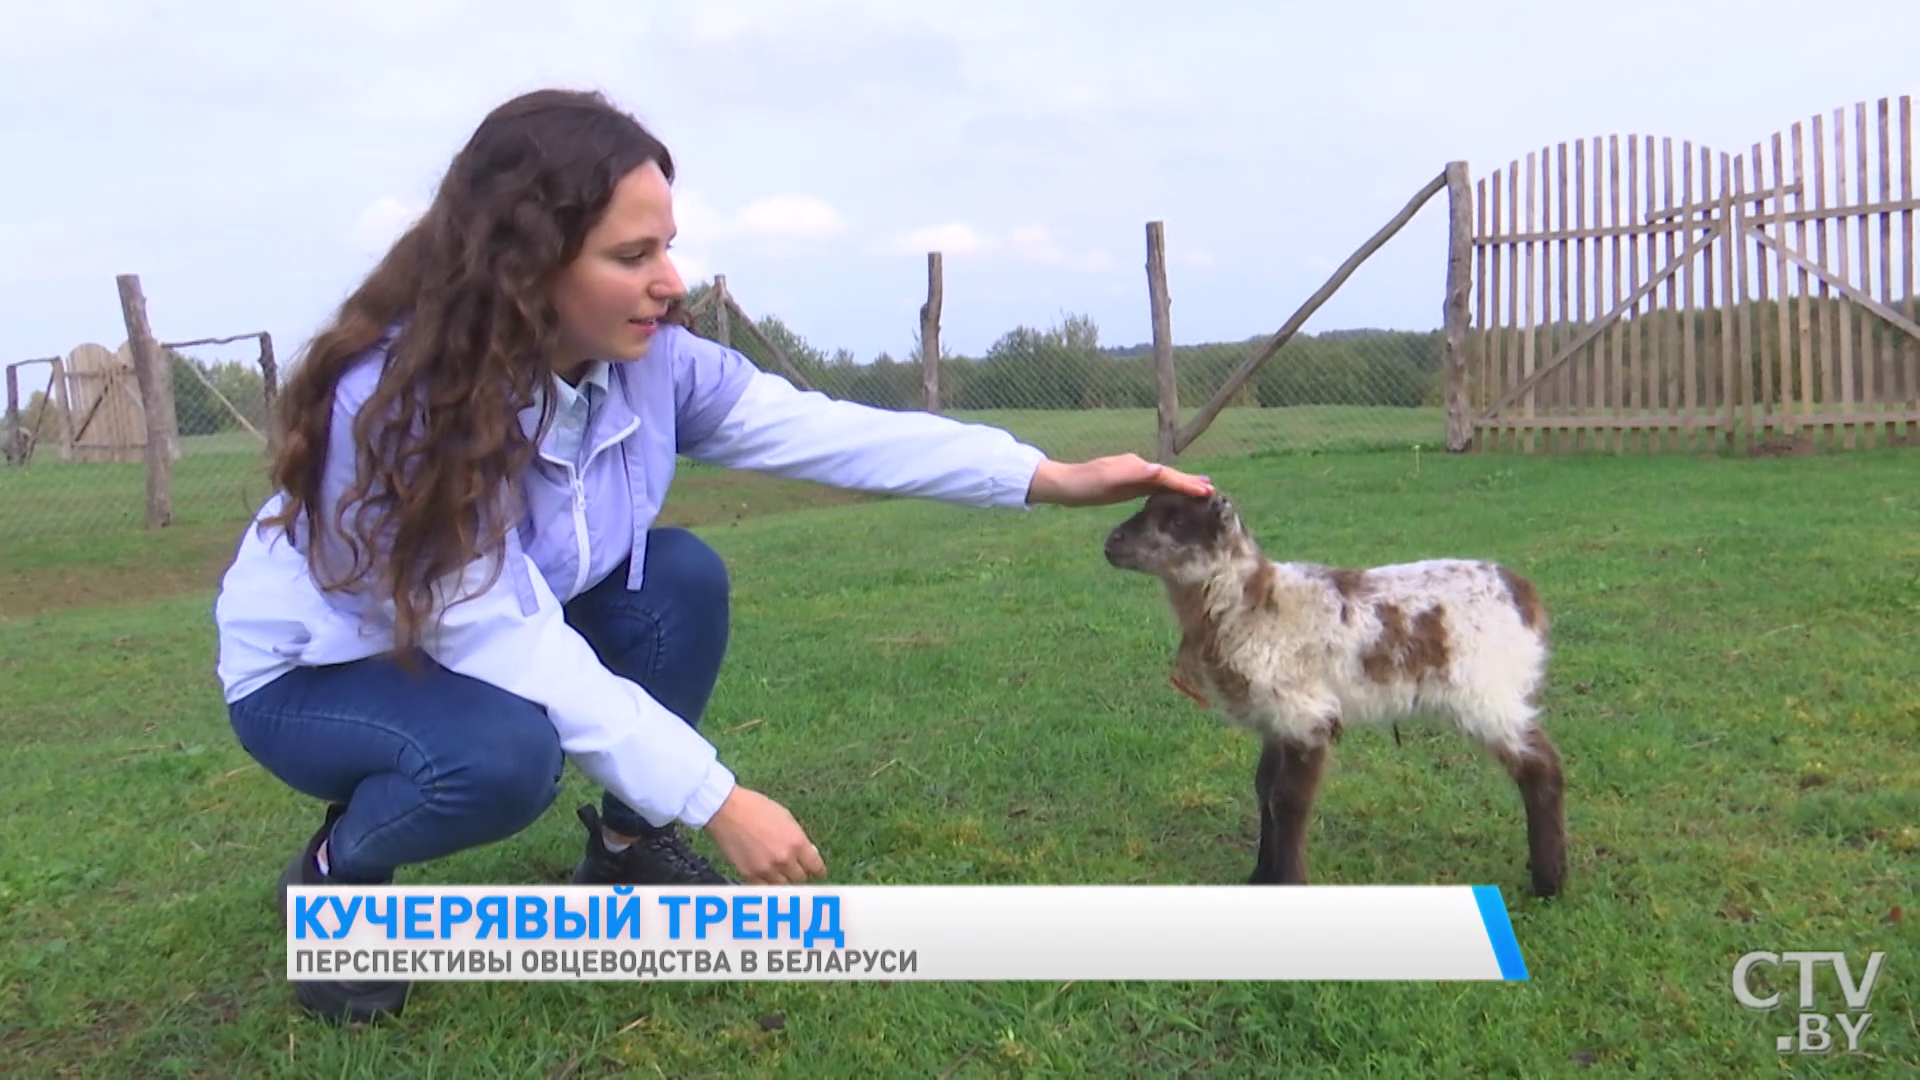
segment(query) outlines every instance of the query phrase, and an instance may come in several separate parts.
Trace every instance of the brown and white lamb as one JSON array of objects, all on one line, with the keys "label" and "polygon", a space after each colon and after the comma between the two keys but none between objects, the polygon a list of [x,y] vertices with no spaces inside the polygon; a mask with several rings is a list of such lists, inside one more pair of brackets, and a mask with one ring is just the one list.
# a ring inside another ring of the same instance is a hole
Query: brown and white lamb
[{"label": "brown and white lamb", "polygon": [[1428,716],[1443,716],[1492,753],[1517,784],[1526,813],[1533,892],[1543,897],[1559,894],[1567,874],[1562,765],[1557,749],[1539,723],[1538,697],[1549,665],[1548,616],[1533,585],[1503,565],[1477,560],[1437,559],[1360,569],[1275,561],[1264,553],[1225,494],[1197,497],[1161,492],[1107,536],[1103,553],[1113,567],[1158,577],[1181,633],[1170,680],[1175,687],[1263,741],[1254,783],[1262,826],[1252,884],[1306,884],[1306,830],[1328,756],[1344,725],[1381,724]]}]

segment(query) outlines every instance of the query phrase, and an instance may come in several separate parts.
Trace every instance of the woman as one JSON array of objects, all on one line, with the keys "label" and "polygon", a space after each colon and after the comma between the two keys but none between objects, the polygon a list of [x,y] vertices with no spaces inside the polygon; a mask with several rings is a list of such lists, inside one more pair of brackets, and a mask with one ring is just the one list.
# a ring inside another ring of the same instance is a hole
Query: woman
[{"label": "woman", "polygon": [[[328,803],[323,823],[281,875],[282,911],[287,886],[392,882],[395,869],[505,838],[532,824],[554,800],[567,759],[605,791],[601,806],[579,808],[588,833],[574,883],[729,884],[681,840],[676,824],[704,829],[746,882],[795,885],[826,873],[820,853],[784,806],[739,783],[697,729],[728,643],[728,578],[718,555],[688,531],[653,527],[678,455],[864,491],[927,497],[976,507],[1113,504],[1159,490],[1208,492],[1208,483],[1127,455],[1062,465],[999,430],[925,414],[883,411],[804,392],[671,320],[685,289],[670,259],[672,157],[641,125],[597,95],[543,90],[511,100],[487,117],[453,161],[433,203],[314,340],[280,397],[281,443],[272,466],[277,493],[245,535],[217,602],[220,676],[236,734],[249,754],[291,787]],[[406,983],[299,983],[298,1000],[326,1017],[362,1019],[402,1008]]]}]

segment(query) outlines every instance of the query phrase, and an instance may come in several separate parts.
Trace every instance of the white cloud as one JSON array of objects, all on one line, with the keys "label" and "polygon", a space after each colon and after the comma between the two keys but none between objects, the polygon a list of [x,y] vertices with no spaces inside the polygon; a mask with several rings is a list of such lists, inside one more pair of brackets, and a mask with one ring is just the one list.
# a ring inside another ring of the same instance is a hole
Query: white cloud
[{"label": "white cloud", "polygon": [[992,255],[1000,253],[1022,261],[1091,273],[1106,273],[1122,268],[1107,250],[1097,248],[1078,252],[1071,251],[1044,226],[1030,225],[1013,228],[1003,237],[988,233],[962,222],[948,222],[914,229],[890,238],[872,249],[876,254],[907,255],[938,251],[946,255]]},{"label": "white cloud", "polygon": [[1103,249],[1095,249],[1079,253],[1070,253],[1044,226],[1023,226],[1012,231],[1008,240],[1015,256],[1026,261],[1088,272],[1109,272],[1119,269],[1119,265],[1111,255]]},{"label": "white cloud", "polygon": [[733,223],[744,231],[788,239],[818,239],[841,232],[847,227],[846,221],[831,205],[813,196],[794,193],[784,193],[758,199],[743,206],[733,217]]},{"label": "white cloud", "polygon": [[733,231],[729,216],[708,199],[698,189],[681,187],[675,189],[672,196],[673,213],[679,237],[696,242],[710,242],[731,235]]},{"label": "white cloud", "polygon": [[[351,115],[374,124],[412,123],[443,130],[449,137],[463,141],[484,114],[507,96],[496,79],[474,72],[398,65],[382,68],[354,88],[346,104]],[[445,148],[449,153],[458,143]]]},{"label": "white cloud", "polygon": [[914,229],[894,237],[876,246],[875,253],[890,255],[911,255],[937,251],[947,254],[965,255],[986,253],[994,249],[997,243],[990,237],[962,222],[950,222]]},{"label": "white cloud", "polygon": [[683,281],[689,288],[702,281],[710,279],[713,272],[707,260],[700,255],[686,253],[677,248],[670,254],[670,259],[678,271]]},{"label": "white cloud", "polygon": [[1029,261],[1041,263],[1057,263],[1065,260],[1065,254],[1046,228],[1039,226],[1023,226],[1013,230],[1010,237],[1011,244],[1016,254]]},{"label": "white cloud", "polygon": [[677,189],[674,195],[674,215],[679,236],[689,244],[704,245],[740,239],[777,242],[822,240],[847,231],[852,227],[844,215],[823,199],[802,193],[780,193],[751,200],[729,214],[696,189]]},{"label": "white cloud", "polygon": [[392,195],[383,195],[360,212],[351,229],[351,240],[356,250],[365,255],[379,257],[418,219],[424,207],[404,201]]}]

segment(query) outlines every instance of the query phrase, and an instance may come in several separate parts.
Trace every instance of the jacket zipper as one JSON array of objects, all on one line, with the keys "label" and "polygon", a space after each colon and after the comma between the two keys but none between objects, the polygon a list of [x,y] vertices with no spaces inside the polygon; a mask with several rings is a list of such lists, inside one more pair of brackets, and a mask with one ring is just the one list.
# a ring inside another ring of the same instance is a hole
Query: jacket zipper
[{"label": "jacket zipper", "polygon": [[573,595],[577,596],[584,590],[590,568],[590,554],[588,532],[584,502],[584,484],[580,471],[569,466],[573,490],[573,516],[577,542],[578,560]]},{"label": "jacket zipper", "polygon": [[583,474],[585,468],[590,467],[594,458],[611,446],[626,438],[639,428],[638,420],[632,422],[620,432],[603,441],[589,452],[584,465],[579,468],[568,465],[573,491],[573,516],[578,552],[578,562],[573,595],[577,596],[585,589],[590,567],[590,549],[584,501],[585,497]]}]

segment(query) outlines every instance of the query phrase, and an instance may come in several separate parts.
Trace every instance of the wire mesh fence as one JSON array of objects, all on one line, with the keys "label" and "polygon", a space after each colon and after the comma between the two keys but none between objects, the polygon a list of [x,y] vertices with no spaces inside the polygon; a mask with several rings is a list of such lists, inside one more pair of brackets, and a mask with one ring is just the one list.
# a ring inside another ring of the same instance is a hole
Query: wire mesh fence
[{"label": "wire mesh fence", "polygon": [[[1227,399],[1217,415],[1182,455],[1201,458],[1307,451],[1351,451],[1441,447],[1445,434],[1441,331],[1337,330],[1292,336]],[[1175,350],[1175,365],[1180,374],[1180,401],[1196,403],[1181,409],[1183,425],[1221,390],[1235,367],[1266,344],[1265,336],[1245,342],[1193,346]]]},{"label": "wire mesh fence", "polygon": [[[1160,406],[1163,377],[1175,389],[1178,461],[1273,453],[1440,447],[1446,439],[1442,331],[1317,330],[1312,300],[1279,333],[1218,342],[1167,341],[1171,364],[1166,376],[1154,343],[1113,343],[1090,316],[1066,312],[1047,326],[1011,326],[978,356],[939,345],[938,255],[931,256],[930,302],[902,355],[863,359],[804,340],[775,313],[750,314],[729,292],[724,275],[696,286],[675,316],[693,332],[739,350],[760,367],[832,397],[900,411],[923,409],[1003,428],[1062,460],[1131,452],[1163,459]],[[14,366],[9,407],[0,427],[0,551],[56,552],[69,538],[139,531],[146,520],[147,488],[144,405],[130,349],[83,345],[62,357]],[[237,529],[270,493],[266,476],[271,389],[278,379],[271,341],[265,334],[159,343],[171,380],[177,435],[171,469],[171,524]]]},{"label": "wire mesh fence", "polygon": [[[46,549],[102,533],[139,530],[145,522],[147,476],[145,403],[128,345],[114,350],[87,342],[54,361],[15,366],[8,411],[0,422],[0,444],[8,448],[5,466],[0,468],[0,550]],[[265,475],[269,404],[262,343],[252,334],[233,342],[160,347],[170,375],[177,436],[172,457],[172,522],[183,525],[244,521],[255,512],[268,491]]]},{"label": "wire mesh fence", "polygon": [[[687,322],[693,332],[743,351],[763,369],[793,375],[828,396],[899,410],[931,409],[951,417],[1001,426],[1058,458],[1077,459],[1128,452],[1157,457],[1159,377],[1153,344],[1116,345],[1103,341],[1097,323],[1087,315],[1067,313],[1045,327],[1011,327],[978,357],[943,350],[929,379],[918,335],[902,360],[886,354],[861,362],[843,349],[831,354],[795,334],[774,314],[756,319],[708,286],[689,296]],[[1267,333],[1235,341],[1174,344],[1171,350],[1180,424],[1189,425],[1243,367],[1256,363],[1179,456],[1182,460],[1300,451],[1430,448],[1443,444],[1446,426],[1441,329],[1425,331],[1343,330],[1292,333],[1273,351]]]}]

